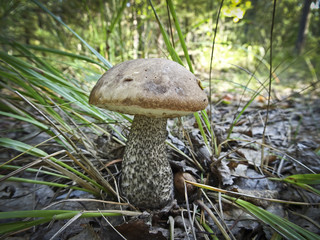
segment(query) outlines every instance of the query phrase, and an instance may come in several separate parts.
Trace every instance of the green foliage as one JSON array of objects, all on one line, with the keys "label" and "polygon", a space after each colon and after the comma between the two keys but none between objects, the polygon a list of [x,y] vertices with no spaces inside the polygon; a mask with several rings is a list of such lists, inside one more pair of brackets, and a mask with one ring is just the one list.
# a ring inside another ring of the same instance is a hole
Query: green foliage
[{"label": "green foliage", "polygon": [[[73,167],[51,156],[40,148],[45,142],[39,144],[39,146],[31,146],[27,144],[16,140],[5,138],[1,138],[0,144],[4,147],[9,148],[41,158],[48,164],[70,178],[82,187],[81,189],[99,195],[101,190],[112,195],[116,196],[116,193],[110,185],[92,165],[92,163],[83,155],[77,144],[81,143],[92,154],[95,150],[94,144],[80,128],[88,127],[97,132],[109,134],[103,129],[92,122],[94,118],[98,122],[110,123],[115,121],[120,115],[109,114],[89,105],[88,100],[88,86],[75,78],[71,75],[67,75],[54,67],[48,61],[35,55],[30,49],[42,50],[18,43],[13,41],[3,40],[4,45],[11,46],[13,51],[20,54],[16,56],[0,50],[0,58],[3,60],[0,66],[1,86],[9,90],[1,93],[1,100],[3,107],[3,111],[0,111],[1,115],[29,122],[39,129],[39,132],[44,132],[49,136],[48,141],[54,140],[65,149],[65,154],[72,158],[79,167],[86,171],[85,174]],[[45,48],[45,52],[56,54],[63,56],[75,61],[86,61],[94,66],[99,65],[93,60],[74,54],[66,53],[52,49],[48,52]],[[7,180],[18,181],[26,181],[25,179],[9,178]],[[22,101],[29,107],[27,108],[23,107],[18,103]],[[6,163],[13,162],[21,154]],[[58,187],[70,187],[63,184]],[[72,156],[72,152],[76,153],[77,156]],[[49,183],[42,182],[41,184],[49,185]],[[77,159],[81,159],[79,164]]]},{"label": "green foliage", "polygon": [[[83,55],[89,55],[89,50],[84,42],[80,42],[74,37],[72,32],[56,22],[57,21],[63,22],[86,41],[88,45],[98,52],[111,63],[115,64],[126,59],[166,55],[163,51],[165,44],[160,37],[161,33],[153,17],[153,10],[147,1],[134,1],[130,2],[122,1],[67,1],[59,2],[47,1],[46,6],[38,1],[14,1],[2,1],[0,14],[1,20],[1,28],[0,35],[19,40],[19,42],[44,47],[57,49]],[[252,72],[256,72],[257,76],[265,76],[266,68],[257,66],[261,59],[267,59],[269,50],[269,38],[271,15],[272,7],[271,2],[255,1],[234,1],[229,0],[224,2],[215,48],[214,69],[235,72],[233,81],[237,82],[247,80],[246,73],[241,76],[241,71],[235,66],[239,66]],[[317,24],[320,20],[316,9],[311,9],[309,25],[305,47],[302,57],[297,57],[294,52],[302,6],[299,1],[288,0],[278,2],[275,23],[275,36],[274,56],[275,66],[280,65],[277,71],[282,82],[296,81],[303,77],[308,78],[311,72],[303,70],[307,67],[303,57],[309,57],[315,69],[319,69],[319,50],[318,45],[319,37]],[[216,1],[199,1],[195,2],[189,1],[173,1],[176,14],[179,19],[177,31],[172,31],[173,44],[181,57],[180,51],[186,50],[179,44],[182,34],[188,47],[190,57],[196,71],[208,71],[212,36],[212,30],[220,3]],[[152,2],[162,23],[164,30],[171,34],[169,18],[165,1]],[[54,21],[48,13],[48,11],[57,17]],[[220,80],[220,74],[216,74],[215,80]],[[45,11],[41,11],[38,6],[42,6]],[[177,22],[172,21],[171,25],[175,26]],[[171,14],[172,5],[168,4]]]}]

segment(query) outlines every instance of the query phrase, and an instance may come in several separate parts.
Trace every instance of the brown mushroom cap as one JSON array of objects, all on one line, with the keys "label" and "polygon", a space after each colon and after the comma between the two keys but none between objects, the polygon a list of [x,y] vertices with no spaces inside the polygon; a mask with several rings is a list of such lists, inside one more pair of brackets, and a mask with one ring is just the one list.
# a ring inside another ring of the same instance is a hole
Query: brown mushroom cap
[{"label": "brown mushroom cap", "polygon": [[119,64],[108,70],[99,80],[90,93],[89,103],[99,107],[127,114],[138,115],[142,115],[152,117],[176,117],[186,115],[204,109],[208,104],[208,99],[205,93],[200,87],[196,78],[192,73],[178,63],[165,59],[154,58],[150,59],[140,59],[127,61]]}]

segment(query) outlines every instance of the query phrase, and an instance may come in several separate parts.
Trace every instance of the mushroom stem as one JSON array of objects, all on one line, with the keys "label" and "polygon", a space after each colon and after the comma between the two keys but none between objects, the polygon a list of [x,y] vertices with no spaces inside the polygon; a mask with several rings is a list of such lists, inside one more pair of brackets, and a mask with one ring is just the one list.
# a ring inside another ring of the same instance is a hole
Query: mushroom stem
[{"label": "mushroom stem", "polygon": [[136,206],[144,208],[160,208],[165,206],[173,197],[173,182],[172,171],[166,156],[166,148],[165,141],[167,137],[167,132],[166,128],[167,120],[166,118],[152,118],[139,115],[135,115],[131,128],[126,147],[123,159],[122,166],[121,189],[123,194],[127,197],[130,202]]}]

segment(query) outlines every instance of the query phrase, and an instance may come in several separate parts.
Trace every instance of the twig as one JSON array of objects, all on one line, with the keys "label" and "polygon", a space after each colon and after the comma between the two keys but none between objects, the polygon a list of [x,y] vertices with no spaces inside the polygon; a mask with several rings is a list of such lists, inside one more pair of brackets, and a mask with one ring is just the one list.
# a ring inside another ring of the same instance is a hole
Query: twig
[{"label": "twig", "polygon": [[[264,127],[262,137],[263,135],[262,142],[265,143],[265,132],[266,132],[269,115],[270,105],[271,98],[272,82],[273,68],[272,64],[273,48],[272,49],[273,41],[273,33],[275,17],[276,7],[276,0],[274,0],[272,16],[272,20],[270,32],[270,57],[269,62],[270,60],[269,66],[270,64],[269,73],[269,86],[268,93],[267,110],[266,114]],[[262,145],[261,154],[261,168],[263,168],[264,164],[264,148]]]}]

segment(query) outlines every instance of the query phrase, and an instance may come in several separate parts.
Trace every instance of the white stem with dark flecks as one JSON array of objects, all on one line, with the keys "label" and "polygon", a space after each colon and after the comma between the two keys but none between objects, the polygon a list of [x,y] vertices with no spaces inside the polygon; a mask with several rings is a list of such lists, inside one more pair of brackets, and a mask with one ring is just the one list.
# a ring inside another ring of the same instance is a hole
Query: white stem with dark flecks
[{"label": "white stem with dark flecks", "polygon": [[166,118],[153,118],[136,115],[133,120],[124,155],[122,165],[121,190],[124,195],[129,201],[133,205],[143,208],[160,208],[165,206],[173,198],[173,182],[172,171],[167,158],[165,141],[167,137],[167,132],[166,128],[167,120]]}]

